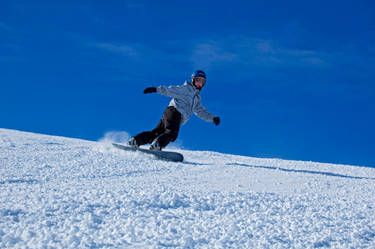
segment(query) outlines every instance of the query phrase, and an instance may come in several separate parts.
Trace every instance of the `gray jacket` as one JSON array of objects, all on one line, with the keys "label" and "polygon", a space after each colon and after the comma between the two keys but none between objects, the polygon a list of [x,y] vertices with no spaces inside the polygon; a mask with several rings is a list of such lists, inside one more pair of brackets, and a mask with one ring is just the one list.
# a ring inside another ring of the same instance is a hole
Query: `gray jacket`
[{"label": "gray jacket", "polygon": [[169,106],[174,106],[182,115],[182,119],[181,123],[184,124],[189,120],[193,112],[199,117],[204,120],[209,122],[213,122],[214,115],[208,112],[204,106],[202,105],[201,100],[200,91],[194,87],[191,83],[185,81],[184,85],[178,86],[168,86],[170,87],[161,86],[157,87],[157,93],[174,98],[170,101]]}]

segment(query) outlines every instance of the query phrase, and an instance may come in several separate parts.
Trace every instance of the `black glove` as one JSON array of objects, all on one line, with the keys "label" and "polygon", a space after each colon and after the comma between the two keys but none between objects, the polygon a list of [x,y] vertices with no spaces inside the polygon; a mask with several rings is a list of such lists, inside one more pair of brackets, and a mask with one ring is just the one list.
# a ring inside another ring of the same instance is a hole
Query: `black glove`
[{"label": "black glove", "polygon": [[157,92],[157,88],[155,87],[147,87],[149,88],[145,88],[143,92],[144,92],[144,94]]},{"label": "black glove", "polygon": [[213,121],[216,126],[220,124],[220,118],[219,117],[215,117],[214,116]]}]

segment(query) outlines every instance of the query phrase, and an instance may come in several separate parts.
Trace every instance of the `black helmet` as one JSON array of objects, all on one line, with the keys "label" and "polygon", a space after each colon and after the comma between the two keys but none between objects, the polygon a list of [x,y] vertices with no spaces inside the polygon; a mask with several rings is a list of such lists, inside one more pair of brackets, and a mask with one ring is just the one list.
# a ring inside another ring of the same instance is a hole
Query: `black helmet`
[{"label": "black helmet", "polygon": [[197,77],[201,77],[205,79],[206,79],[206,75],[204,71],[200,70],[196,70],[192,75],[191,77],[193,78]]}]

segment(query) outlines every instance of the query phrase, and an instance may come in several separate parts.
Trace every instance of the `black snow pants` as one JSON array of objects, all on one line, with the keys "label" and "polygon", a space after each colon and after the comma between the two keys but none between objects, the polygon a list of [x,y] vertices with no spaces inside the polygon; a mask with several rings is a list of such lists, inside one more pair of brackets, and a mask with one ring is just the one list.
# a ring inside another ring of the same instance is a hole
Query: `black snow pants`
[{"label": "black snow pants", "polygon": [[180,112],[173,106],[168,106],[165,111],[162,118],[157,125],[152,131],[146,131],[134,136],[134,138],[139,146],[142,145],[152,143],[156,139],[162,148],[166,147],[170,142],[174,142],[177,139],[180,127],[182,116]]}]

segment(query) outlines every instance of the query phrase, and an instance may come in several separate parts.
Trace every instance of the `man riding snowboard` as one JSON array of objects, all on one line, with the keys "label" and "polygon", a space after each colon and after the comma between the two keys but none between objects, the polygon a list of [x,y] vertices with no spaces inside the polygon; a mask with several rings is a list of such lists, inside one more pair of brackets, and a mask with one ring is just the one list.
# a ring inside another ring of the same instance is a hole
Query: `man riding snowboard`
[{"label": "man riding snowboard", "polygon": [[138,147],[142,145],[151,143],[150,150],[161,150],[167,146],[170,142],[174,142],[177,138],[181,124],[185,124],[189,119],[193,112],[199,117],[205,121],[212,122],[216,125],[220,124],[220,118],[215,116],[207,111],[201,102],[200,92],[205,84],[206,80],[206,74],[200,70],[196,70],[191,77],[191,82],[186,82],[181,86],[171,86],[167,87],[163,86],[155,87],[149,87],[144,90],[144,94],[155,93],[153,92],[173,98],[164,112],[163,117],[152,131],[143,132],[133,137],[128,141],[128,145],[132,147]]}]

